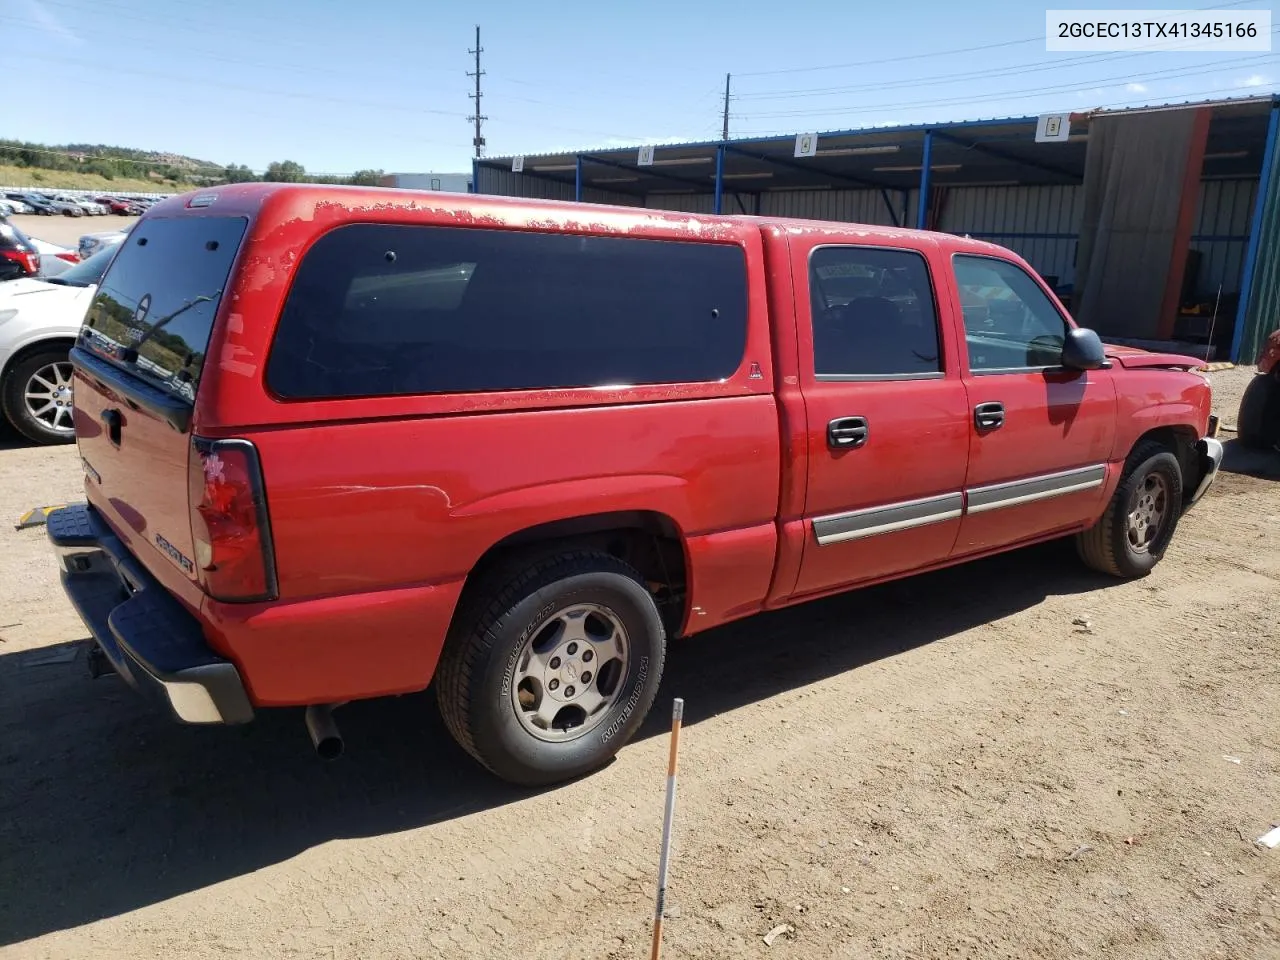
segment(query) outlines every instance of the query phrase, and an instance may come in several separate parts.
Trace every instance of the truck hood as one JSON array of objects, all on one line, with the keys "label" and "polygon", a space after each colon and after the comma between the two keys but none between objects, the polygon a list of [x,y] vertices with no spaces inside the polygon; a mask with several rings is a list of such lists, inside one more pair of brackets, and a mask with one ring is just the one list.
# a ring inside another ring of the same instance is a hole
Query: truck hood
[{"label": "truck hood", "polygon": [[1162,368],[1199,369],[1206,365],[1204,360],[1184,355],[1165,353],[1157,353],[1133,347],[1109,344],[1104,344],[1105,355],[1126,369],[1143,368]]}]

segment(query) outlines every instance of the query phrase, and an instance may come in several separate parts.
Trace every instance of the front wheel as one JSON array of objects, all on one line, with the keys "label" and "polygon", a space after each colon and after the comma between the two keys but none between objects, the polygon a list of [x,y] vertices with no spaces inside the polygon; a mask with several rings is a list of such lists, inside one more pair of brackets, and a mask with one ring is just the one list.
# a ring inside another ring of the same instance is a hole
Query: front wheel
[{"label": "front wheel", "polygon": [[1087,565],[1099,571],[1123,578],[1135,578],[1147,575],[1162,558],[1172,538],[1182,511],[1183,483],[1181,466],[1176,456],[1160,443],[1150,442],[1138,446],[1131,454],[1118,486],[1101,519],[1091,528],[1077,535],[1076,542],[1079,555]]},{"label": "front wheel", "polygon": [[69,443],[75,439],[73,413],[72,367],[65,350],[44,350],[26,356],[13,363],[0,384],[0,409],[15,429],[30,441],[43,444]]},{"label": "front wheel", "polygon": [[545,558],[521,574],[494,575],[476,587],[458,615],[442,653],[437,678],[437,697],[445,724],[462,747],[499,777],[522,786],[548,785],[586,774],[606,764],[638,729],[656,696],[665,657],[665,632],[656,603],[636,571],[611,555],[581,550]]}]

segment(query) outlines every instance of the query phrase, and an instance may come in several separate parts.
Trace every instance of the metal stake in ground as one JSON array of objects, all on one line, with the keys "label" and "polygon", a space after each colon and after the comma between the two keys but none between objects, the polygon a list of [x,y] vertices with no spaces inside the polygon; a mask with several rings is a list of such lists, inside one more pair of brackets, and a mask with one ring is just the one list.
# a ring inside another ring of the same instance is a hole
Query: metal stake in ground
[{"label": "metal stake in ground", "polygon": [[679,697],[673,700],[672,724],[666,797],[653,933],[651,960],[659,960],[661,952],[663,918],[664,914],[671,839],[676,792],[679,740],[682,723],[684,702]]}]

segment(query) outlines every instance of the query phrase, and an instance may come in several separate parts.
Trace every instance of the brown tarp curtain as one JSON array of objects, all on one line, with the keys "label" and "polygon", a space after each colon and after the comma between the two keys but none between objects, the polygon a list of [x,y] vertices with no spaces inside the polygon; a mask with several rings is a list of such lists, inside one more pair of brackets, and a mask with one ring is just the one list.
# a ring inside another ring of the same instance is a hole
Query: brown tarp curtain
[{"label": "brown tarp curtain", "polygon": [[1195,110],[1173,110],[1123,116],[1102,116],[1091,121],[1084,179],[1084,209],[1077,256],[1074,309],[1077,322],[1104,335],[1152,340],[1160,334],[1162,305],[1175,248],[1191,143],[1197,121]]}]

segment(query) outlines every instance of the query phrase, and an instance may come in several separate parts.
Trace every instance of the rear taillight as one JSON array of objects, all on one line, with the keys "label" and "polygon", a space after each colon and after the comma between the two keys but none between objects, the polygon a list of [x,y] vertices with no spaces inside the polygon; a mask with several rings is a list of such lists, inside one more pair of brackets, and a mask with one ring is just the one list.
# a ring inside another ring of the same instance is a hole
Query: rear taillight
[{"label": "rear taillight", "polygon": [[72,251],[65,251],[54,254],[57,258],[69,263],[75,264],[80,262],[80,258],[78,254]]},{"label": "rear taillight", "polygon": [[23,250],[3,249],[0,252],[0,258],[8,259],[19,264],[26,273],[31,276],[38,275],[40,268],[40,257],[38,253]]},{"label": "rear taillight", "polygon": [[194,438],[189,463],[189,498],[197,575],[206,594],[219,601],[240,602],[276,599],[277,587],[273,550],[262,473],[256,449],[250,441]]}]

